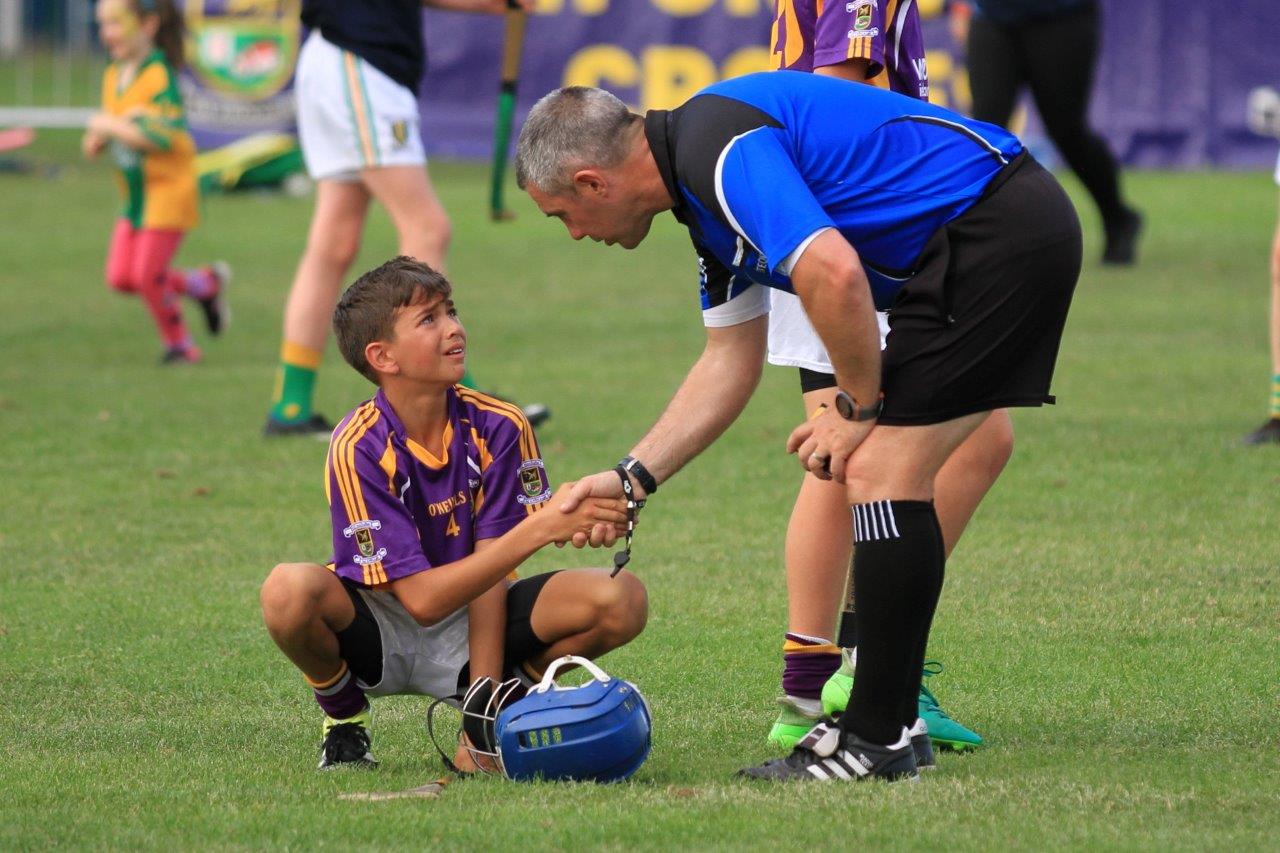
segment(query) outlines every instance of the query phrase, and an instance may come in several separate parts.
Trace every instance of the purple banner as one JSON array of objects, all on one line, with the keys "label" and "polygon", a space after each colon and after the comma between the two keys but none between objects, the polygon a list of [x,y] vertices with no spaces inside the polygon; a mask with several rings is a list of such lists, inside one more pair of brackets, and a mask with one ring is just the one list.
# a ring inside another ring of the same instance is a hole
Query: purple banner
[{"label": "purple banner", "polygon": [[[1189,3],[1184,0],[1110,0],[1102,3],[1104,28],[1092,109],[1095,124],[1126,163],[1148,167],[1268,167],[1275,163],[1276,143],[1250,134],[1244,124],[1244,105],[1249,89],[1263,84],[1280,85],[1280,0],[1240,0],[1216,4]],[[699,88],[724,77],[772,67],[768,47],[774,0],[541,0],[529,23],[519,89],[517,122],[545,92],[567,83],[606,87],[639,110],[678,105]],[[480,159],[490,155],[503,29],[499,19],[430,11],[423,15],[429,67],[423,90],[423,132],[431,154]],[[962,54],[951,43],[940,0],[920,0],[933,100],[955,109],[966,110],[970,101]],[[1039,124],[1031,116],[1022,132],[1034,139]]]}]

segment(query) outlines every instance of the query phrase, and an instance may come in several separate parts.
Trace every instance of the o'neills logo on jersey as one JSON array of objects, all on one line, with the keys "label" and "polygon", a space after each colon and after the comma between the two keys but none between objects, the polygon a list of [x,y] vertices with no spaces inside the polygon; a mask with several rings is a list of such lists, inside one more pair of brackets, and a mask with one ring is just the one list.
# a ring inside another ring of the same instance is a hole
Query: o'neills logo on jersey
[{"label": "o'neills logo on jersey", "polygon": [[465,492],[461,490],[454,495],[445,500],[428,504],[427,510],[429,516],[434,517],[447,514],[453,511],[456,507],[464,505],[468,502]]},{"label": "o'neills logo on jersey", "polygon": [[385,548],[376,548],[372,532],[381,529],[381,522],[375,519],[354,522],[342,531],[345,538],[354,538],[358,553],[353,560],[360,565],[369,565],[380,561],[385,557],[387,552]]},{"label": "o'neills logo on jersey", "polygon": [[523,494],[517,495],[517,501],[523,505],[530,505],[540,503],[548,499],[551,495],[551,491],[545,476],[545,467],[541,459],[533,459],[522,463],[519,469],[519,477]]}]

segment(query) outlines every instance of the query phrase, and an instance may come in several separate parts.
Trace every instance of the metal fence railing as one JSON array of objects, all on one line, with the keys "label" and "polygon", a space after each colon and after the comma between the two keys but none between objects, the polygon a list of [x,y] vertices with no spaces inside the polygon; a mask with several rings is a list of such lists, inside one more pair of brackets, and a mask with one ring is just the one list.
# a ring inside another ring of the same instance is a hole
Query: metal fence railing
[{"label": "metal fence railing", "polygon": [[92,0],[0,0],[0,126],[65,127],[81,126],[99,102],[101,75],[107,59],[96,43]]}]

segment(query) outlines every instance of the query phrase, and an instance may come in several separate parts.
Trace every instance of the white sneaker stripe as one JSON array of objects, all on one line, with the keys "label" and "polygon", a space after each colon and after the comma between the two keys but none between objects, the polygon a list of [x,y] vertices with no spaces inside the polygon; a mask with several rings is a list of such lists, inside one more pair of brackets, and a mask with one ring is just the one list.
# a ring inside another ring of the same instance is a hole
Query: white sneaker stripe
[{"label": "white sneaker stripe", "polygon": [[827,772],[817,763],[809,765],[806,769],[815,777],[821,780],[826,780],[830,778]]},{"label": "white sneaker stripe", "polygon": [[864,766],[856,757],[846,750],[842,750],[834,757],[838,757],[844,765],[860,776],[867,776],[871,771]]},{"label": "white sneaker stripe", "polygon": [[841,763],[832,759],[828,759],[823,762],[823,766],[833,774],[843,780],[848,780],[852,779],[849,771],[844,768]]}]

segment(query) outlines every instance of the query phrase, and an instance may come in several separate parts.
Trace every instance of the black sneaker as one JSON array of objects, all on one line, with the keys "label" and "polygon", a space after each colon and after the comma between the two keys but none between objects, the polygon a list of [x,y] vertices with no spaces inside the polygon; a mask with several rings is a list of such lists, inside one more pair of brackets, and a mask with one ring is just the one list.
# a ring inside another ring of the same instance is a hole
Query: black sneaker
[{"label": "black sneaker", "polygon": [[168,366],[190,364],[196,364],[200,362],[202,357],[200,350],[193,345],[168,347],[162,354],[159,363],[163,366]]},{"label": "black sneaker", "polygon": [[211,335],[217,336],[230,324],[230,311],[226,298],[226,292],[232,276],[231,267],[224,261],[218,261],[211,265],[211,271],[217,281],[217,289],[212,297],[205,299],[197,300],[197,304],[201,307],[207,327]]},{"label": "black sneaker", "polygon": [[1132,265],[1136,260],[1137,243],[1143,227],[1143,216],[1136,210],[1127,207],[1116,221],[1104,223],[1105,233],[1105,246],[1101,263],[1109,265]]},{"label": "black sneaker", "polygon": [[926,721],[922,718],[917,718],[909,732],[912,747],[915,757],[917,770],[936,770],[936,761],[932,741],[929,735]]},{"label": "black sneaker", "polygon": [[751,779],[778,781],[830,781],[834,780],[857,781],[876,779],[891,781],[919,779],[915,754],[909,734],[904,730],[902,738],[897,743],[886,746],[872,744],[850,733],[843,732],[834,722],[822,721],[797,743],[790,755],[739,771],[739,776]]},{"label": "black sneaker", "polygon": [[1261,445],[1275,443],[1280,443],[1280,417],[1269,419],[1260,427],[1244,436],[1242,442],[1246,445]]},{"label": "black sneaker", "polygon": [[317,770],[327,770],[340,767],[375,768],[377,763],[370,751],[371,739],[368,729],[358,722],[346,722],[336,724],[327,729],[321,748],[320,759]]},{"label": "black sneaker", "polygon": [[269,415],[263,429],[263,436],[268,437],[299,436],[309,436],[328,440],[335,427],[321,415],[313,414],[310,418],[296,422],[288,422],[280,421]]},{"label": "black sneaker", "polygon": [[551,416],[551,411],[546,405],[539,403],[534,403],[523,406],[522,410],[526,418],[532,427],[536,428],[547,421]]}]

